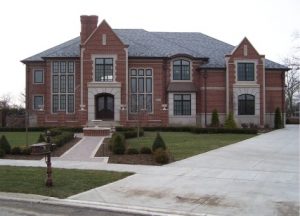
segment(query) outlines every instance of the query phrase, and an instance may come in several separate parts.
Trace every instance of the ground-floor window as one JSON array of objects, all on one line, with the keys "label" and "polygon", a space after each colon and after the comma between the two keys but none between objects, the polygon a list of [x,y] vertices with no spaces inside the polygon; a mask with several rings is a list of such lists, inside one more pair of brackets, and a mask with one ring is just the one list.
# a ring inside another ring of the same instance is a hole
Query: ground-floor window
[{"label": "ground-floor window", "polygon": [[146,110],[148,113],[152,112],[153,90],[153,85],[152,81],[153,73],[152,69],[140,69],[136,68],[138,69],[131,69],[130,72],[129,76],[130,84],[130,111],[131,113],[135,113],[142,110]]},{"label": "ground-floor window", "polygon": [[75,63],[72,61],[54,61],[52,64],[52,112],[55,113],[58,111],[64,111],[68,113],[72,113],[76,110],[74,110],[75,102],[74,104],[75,98],[74,100],[75,94],[74,96],[75,88]]},{"label": "ground-floor window", "polygon": [[174,115],[191,115],[191,95],[189,94],[174,94]]},{"label": "ground-floor window", "polygon": [[33,108],[34,110],[38,110],[43,109],[44,103],[44,97],[39,95],[40,96],[34,96],[33,101]]},{"label": "ground-floor window", "polygon": [[248,94],[243,94],[238,96],[238,115],[254,115],[255,113],[255,96]]}]

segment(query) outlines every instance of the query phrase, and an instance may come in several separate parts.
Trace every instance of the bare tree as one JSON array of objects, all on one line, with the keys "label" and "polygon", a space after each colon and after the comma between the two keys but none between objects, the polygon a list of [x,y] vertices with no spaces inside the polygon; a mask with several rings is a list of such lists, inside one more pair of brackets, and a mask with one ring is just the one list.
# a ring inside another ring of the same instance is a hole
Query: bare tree
[{"label": "bare tree", "polygon": [[291,70],[287,72],[286,71],[285,79],[286,85],[286,89],[285,94],[286,92],[287,108],[287,115],[290,116],[294,114],[294,98],[299,91],[300,85],[300,81],[299,77],[300,73],[300,63],[299,59],[294,57],[289,57],[291,58],[286,58],[284,61],[285,65],[289,67]]},{"label": "bare tree", "polygon": [[11,100],[11,95],[9,94],[5,94],[1,96],[0,97],[0,106],[1,122],[1,126],[4,127],[6,126],[6,119],[8,111],[10,106]]}]

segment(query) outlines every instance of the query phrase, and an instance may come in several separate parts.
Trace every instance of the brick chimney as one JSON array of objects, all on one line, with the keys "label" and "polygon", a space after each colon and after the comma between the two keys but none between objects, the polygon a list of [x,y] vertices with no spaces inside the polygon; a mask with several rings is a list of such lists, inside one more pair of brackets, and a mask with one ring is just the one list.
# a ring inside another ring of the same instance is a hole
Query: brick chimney
[{"label": "brick chimney", "polygon": [[89,16],[85,15],[81,15],[83,16],[80,16],[81,24],[81,31],[80,35],[81,39],[81,44],[83,44],[91,34],[97,27],[98,20],[98,16],[93,15]]}]

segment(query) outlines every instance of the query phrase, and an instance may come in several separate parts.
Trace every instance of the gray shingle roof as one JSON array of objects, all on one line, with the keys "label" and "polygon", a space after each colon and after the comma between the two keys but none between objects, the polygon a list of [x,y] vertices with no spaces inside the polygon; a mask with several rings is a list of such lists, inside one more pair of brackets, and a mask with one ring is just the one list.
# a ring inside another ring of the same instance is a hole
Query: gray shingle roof
[{"label": "gray shingle roof", "polygon": [[[122,41],[125,44],[129,45],[128,49],[129,57],[170,57],[177,54],[184,54],[192,56],[196,58],[209,58],[209,63],[205,65],[205,67],[212,68],[225,68],[225,55],[230,54],[235,47],[231,45],[208,36],[201,33],[189,33],[167,32],[149,32],[142,29],[114,29],[114,31]],[[43,58],[60,57],[80,57],[80,37],[78,37],[23,60],[23,62],[30,61],[43,61]],[[285,69],[287,67],[266,59],[266,68],[279,69]]]}]

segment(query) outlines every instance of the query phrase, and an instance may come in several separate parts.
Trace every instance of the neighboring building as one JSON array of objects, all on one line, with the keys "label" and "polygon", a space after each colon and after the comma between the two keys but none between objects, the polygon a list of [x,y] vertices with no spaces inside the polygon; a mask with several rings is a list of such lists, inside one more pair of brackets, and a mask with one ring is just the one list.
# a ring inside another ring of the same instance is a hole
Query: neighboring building
[{"label": "neighboring building", "polygon": [[26,65],[26,82],[27,108],[30,113],[30,125],[49,126],[79,126],[88,125],[98,120],[123,125],[135,125],[138,119],[143,126],[192,125],[209,125],[213,108],[218,110],[221,122],[229,112],[233,112],[235,119],[238,123],[252,123],[262,127],[267,124],[272,127],[274,111],[276,107],[284,108],[284,73],[289,69],[284,66],[266,59],[264,55],[259,54],[246,37],[236,47],[200,33],[149,32],[142,29],[112,29],[105,20],[97,27],[98,16],[81,16],[81,36],[21,61]]}]

